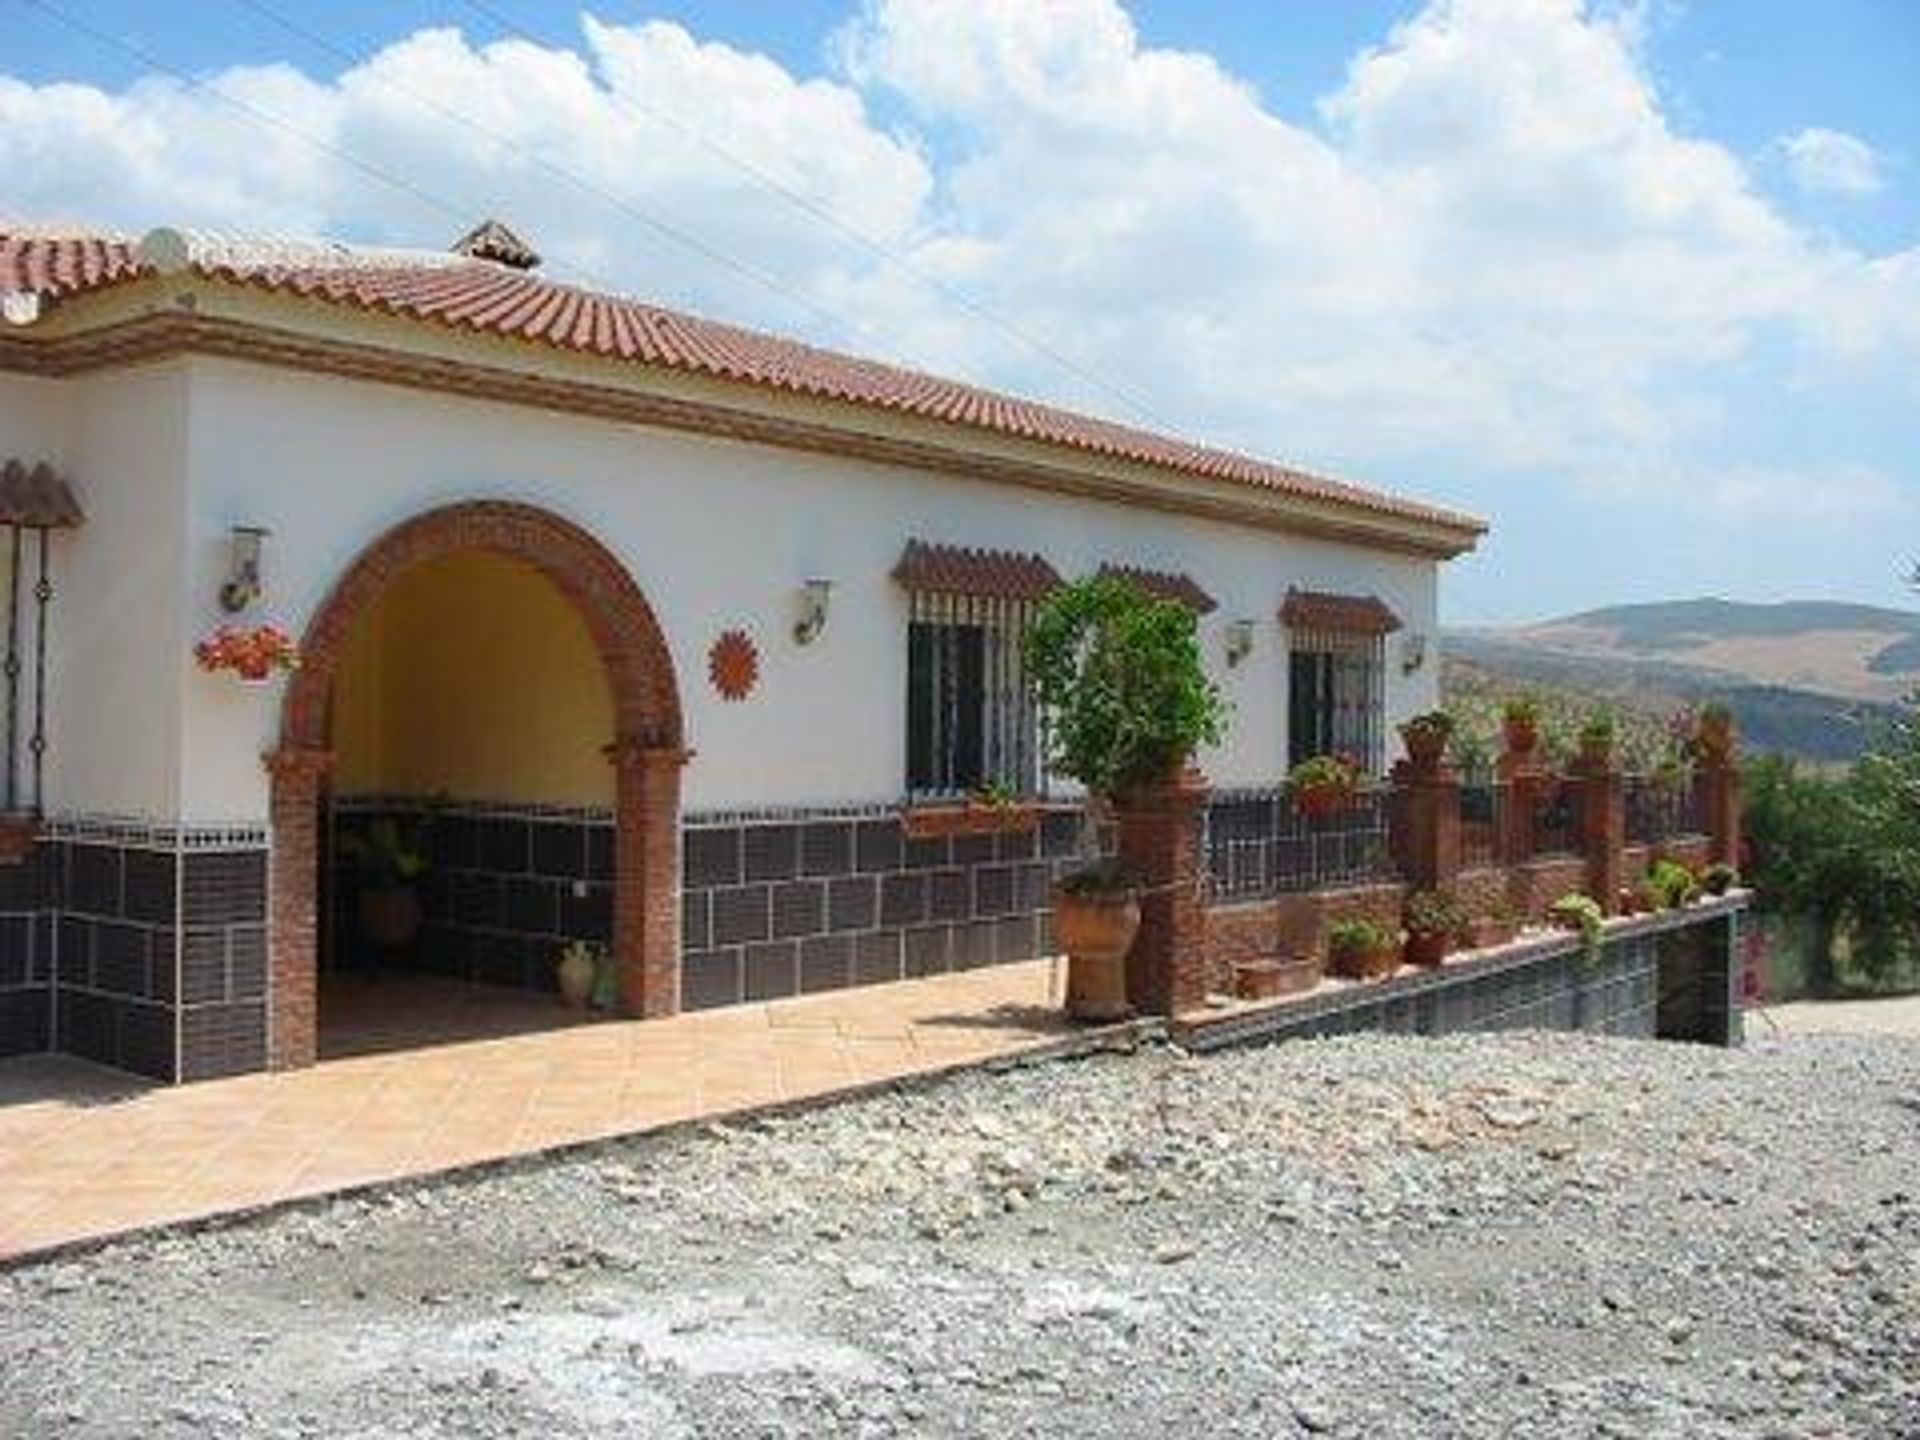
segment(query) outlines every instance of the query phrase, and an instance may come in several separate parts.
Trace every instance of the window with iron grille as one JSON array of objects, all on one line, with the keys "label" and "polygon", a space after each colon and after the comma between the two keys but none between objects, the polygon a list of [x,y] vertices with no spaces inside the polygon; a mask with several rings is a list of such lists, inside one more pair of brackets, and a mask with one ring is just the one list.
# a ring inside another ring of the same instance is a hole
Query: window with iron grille
[{"label": "window with iron grille", "polygon": [[1020,650],[1032,607],[1024,601],[918,592],[912,595],[908,637],[907,736],[907,789],[912,795],[958,795],[991,787],[1024,796],[1039,792],[1041,745],[1038,714]]},{"label": "window with iron grille", "polygon": [[1384,762],[1384,638],[1375,635],[1296,630],[1291,633],[1289,664],[1289,765],[1295,765],[1320,755],[1345,754],[1357,758],[1370,773],[1379,774]]}]

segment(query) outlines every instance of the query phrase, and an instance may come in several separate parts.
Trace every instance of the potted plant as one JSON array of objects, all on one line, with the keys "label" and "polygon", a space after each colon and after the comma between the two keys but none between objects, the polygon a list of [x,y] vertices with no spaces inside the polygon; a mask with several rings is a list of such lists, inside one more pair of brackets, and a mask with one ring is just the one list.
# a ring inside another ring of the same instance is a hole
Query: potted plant
[{"label": "potted plant", "polygon": [[1540,701],[1531,696],[1519,696],[1508,699],[1502,707],[1502,728],[1505,747],[1509,753],[1518,756],[1530,756],[1539,745],[1541,709]]},{"label": "potted plant", "polygon": [[1403,919],[1407,937],[1404,957],[1407,963],[1430,968],[1439,966],[1468,922],[1466,909],[1452,892],[1444,890],[1422,890],[1413,894],[1406,903]]},{"label": "potted plant", "polygon": [[1701,876],[1701,886],[1707,894],[1717,897],[1727,894],[1737,882],[1737,873],[1732,866],[1724,862],[1716,862],[1706,867]]},{"label": "potted plant", "polygon": [[1669,858],[1654,860],[1648,871],[1646,885],[1661,909],[1680,909],[1695,898],[1698,892],[1698,883],[1692,871],[1679,861]]},{"label": "potted plant", "polygon": [[1160,784],[1177,775],[1201,746],[1218,742],[1224,732],[1226,707],[1203,664],[1193,610],[1181,603],[1155,599],[1118,576],[1095,576],[1058,588],[1039,606],[1025,639],[1025,660],[1037,697],[1048,714],[1051,772],[1083,784],[1089,796],[1081,831],[1084,865],[1055,885],[1055,940],[1069,957],[1067,1008],[1077,1018],[1107,1021],[1127,1014],[1125,959],[1140,924],[1136,882],[1116,862],[1097,858],[1099,816],[1135,788]]},{"label": "potted plant", "polygon": [[1328,930],[1329,967],[1333,973],[1360,980],[1380,978],[1393,974],[1401,962],[1401,946],[1399,933],[1382,922],[1362,917],[1350,917],[1334,921]]},{"label": "potted plant", "polygon": [[1239,998],[1249,1000],[1269,1000],[1311,989],[1320,982],[1324,965],[1318,955],[1309,953],[1288,959],[1272,956],[1235,961],[1232,967],[1235,993]]},{"label": "potted plant", "polygon": [[1440,765],[1456,727],[1455,717],[1443,710],[1435,710],[1414,716],[1398,728],[1410,761],[1416,769],[1430,772]]},{"label": "potted plant", "polygon": [[1549,909],[1549,917],[1562,928],[1575,931],[1583,937],[1583,960],[1589,967],[1598,960],[1602,948],[1605,916],[1599,903],[1584,893],[1572,892],[1553,902]]},{"label": "potted plant", "polygon": [[1298,811],[1308,819],[1324,819],[1351,804],[1360,787],[1364,772],[1357,759],[1344,755],[1326,755],[1310,758],[1293,767],[1286,780],[1287,791]]},{"label": "potted plant", "polygon": [[230,670],[249,682],[265,681],[273,672],[295,670],[299,665],[298,649],[291,637],[276,625],[263,624],[251,627],[222,626],[194,646],[195,660],[202,670],[211,673]]},{"label": "potted plant", "polygon": [[1702,706],[1697,717],[1697,727],[1694,739],[1697,751],[1702,759],[1715,764],[1724,764],[1730,759],[1735,742],[1734,721],[1731,709],[1723,702],[1713,701]]},{"label": "potted plant", "polygon": [[340,834],[337,848],[362,872],[357,904],[358,916],[363,934],[381,950],[395,950],[410,944],[418,934],[423,915],[417,883],[430,867],[425,842],[433,819],[429,810],[404,821],[395,816],[380,816],[363,829]]},{"label": "potted plant", "polygon": [[555,968],[557,987],[562,1001],[570,1010],[585,1010],[593,997],[600,970],[600,947],[581,940],[573,940],[561,949]]},{"label": "potted plant", "polygon": [[1588,770],[1603,770],[1610,766],[1618,723],[1610,710],[1596,709],[1589,714],[1578,731],[1577,738],[1581,763]]},{"label": "potted plant", "polygon": [[1473,949],[1484,949],[1506,944],[1514,939],[1518,930],[1518,921],[1512,908],[1503,898],[1493,902],[1484,913],[1472,918],[1468,926],[1468,940]]}]

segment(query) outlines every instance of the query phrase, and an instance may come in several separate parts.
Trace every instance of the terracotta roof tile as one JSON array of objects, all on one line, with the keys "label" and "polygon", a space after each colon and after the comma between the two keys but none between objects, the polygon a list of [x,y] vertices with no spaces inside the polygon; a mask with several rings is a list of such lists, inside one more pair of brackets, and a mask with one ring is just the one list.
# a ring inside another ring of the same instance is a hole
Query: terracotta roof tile
[{"label": "terracotta roof tile", "polygon": [[1175,601],[1188,606],[1198,614],[1208,614],[1217,608],[1217,602],[1190,576],[1181,572],[1166,572],[1131,566],[1103,564],[1099,574],[1128,580],[1146,593],[1158,599]]},{"label": "terracotta roof tile", "polygon": [[891,576],[909,590],[987,598],[1033,601],[1043,599],[1061,584],[1061,577],[1049,562],[1037,555],[934,544],[916,539],[909,541]]},{"label": "terracotta roof tile", "polygon": [[167,254],[209,277],[472,332],[511,336],[568,350],[669,368],[1001,433],[1206,479],[1232,482],[1478,535],[1486,526],[1474,517],[1228,451],[1204,446],[1029,400],[676,312],[620,296],[574,288],[487,260],[428,252],[362,250],[330,242],[246,242],[157,231],[137,245],[123,236],[52,234],[0,225],[0,295],[21,291],[52,300],[154,273],[141,254]]},{"label": "terracotta roof tile", "polygon": [[1381,635],[1399,630],[1403,626],[1398,616],[1376,596],[1357,596],[1290,588],[1280,612],[1281,622],[1291,629]]},{"label": "terracotta roof tile", "polygon": [[0,524],[42,528],[63,528],[80,525],[84,516],[68,485],[49,465],[42,463],[31,466],[17,459],[8,459],[0,468]]}]

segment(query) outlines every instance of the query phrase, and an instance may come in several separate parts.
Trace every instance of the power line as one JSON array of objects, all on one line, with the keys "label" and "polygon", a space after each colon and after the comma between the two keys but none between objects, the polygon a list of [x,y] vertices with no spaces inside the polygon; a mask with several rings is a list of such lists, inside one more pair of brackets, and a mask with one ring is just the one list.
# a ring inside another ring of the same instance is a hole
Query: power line
[{"label": "power line", "polygon": [[[752,180],[964,310],[1053,363],[1080,380],[1099,389],[1157,427],[1170,431],[1175,428],[1154,414],[1152,408],[1128,390],[1081,365],[1047,341],[1023,329],[845,219],[823,203],[781,181],[750,160],[670,113],[609,89],[608,93],[613,103],[670,128],[748,176]],[[509,33],[545,49],[547,42],[483,0],[464,0],[469,8]]]}]

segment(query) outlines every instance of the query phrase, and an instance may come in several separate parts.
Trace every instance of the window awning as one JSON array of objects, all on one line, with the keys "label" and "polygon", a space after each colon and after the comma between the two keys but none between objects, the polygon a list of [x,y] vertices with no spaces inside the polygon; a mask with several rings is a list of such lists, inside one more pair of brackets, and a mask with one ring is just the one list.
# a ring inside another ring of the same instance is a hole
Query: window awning
[{"label": "window awning", "polygon": [[911,539],[891,575],[894,580],[911,591],[1030,602],[1043,599],[1063,582],[1054,567],[1039,555],[943,545]]},{"label": "window awning", "polygon": [[1293,630],[1346,633],[1383,636],[1403,628],[1399,617],[1376,596],[1357,596],[1290,588],[1279,615],[1282,624]]},{"label": "window awning", "polygon": [[1128,581],[1153,598],[1174,601],[1187,606],[1198,614],[1208,614],[1217,608],[1217,602],[1190,576],[1182,572],[1167,572],[1114,564],[1103,564],[1099,574]]},{"label": "window awning", "polygon": [[17,459],[8,459],[0,468],[0,524],[38,528],[65,528],[79,525],[85,517],[68,486],[48,464],[40,463],[31,467]]}]

